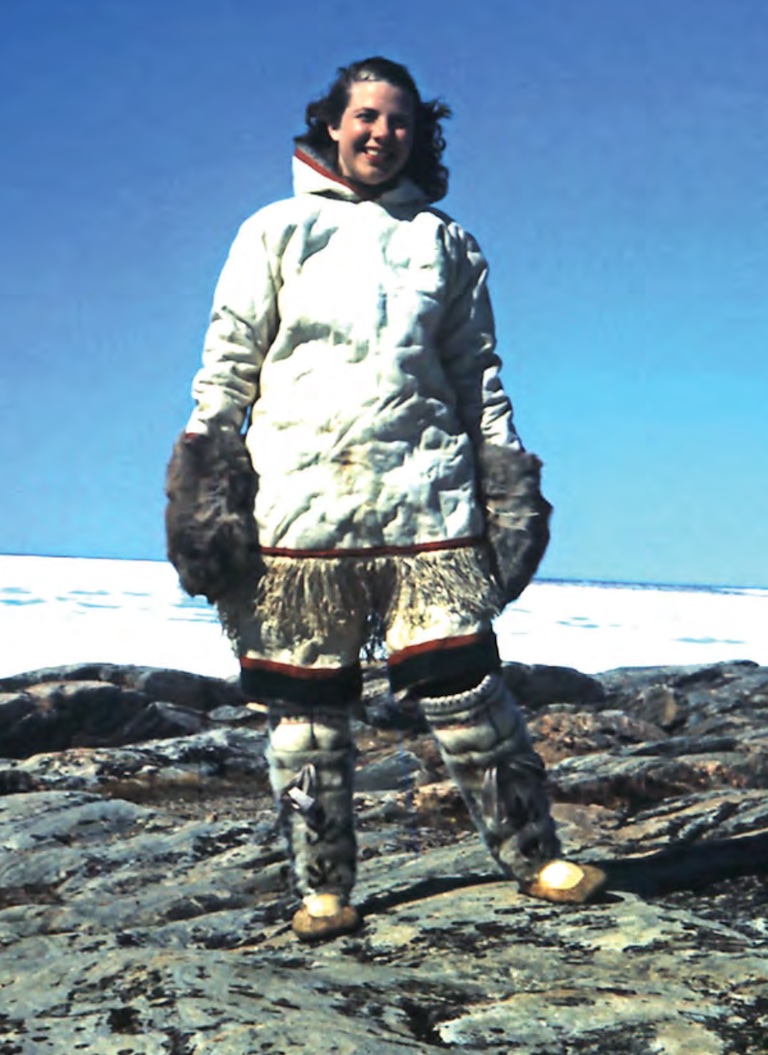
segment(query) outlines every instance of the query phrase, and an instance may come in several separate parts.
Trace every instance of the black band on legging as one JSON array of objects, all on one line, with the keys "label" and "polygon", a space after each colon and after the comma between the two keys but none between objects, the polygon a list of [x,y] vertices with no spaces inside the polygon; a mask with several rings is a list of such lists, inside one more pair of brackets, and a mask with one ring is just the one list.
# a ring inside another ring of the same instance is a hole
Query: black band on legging
[{"label": "black band on legging", "polygon": [[456,692],[479,683],[486,675],[499,669],[501,664],[495,634],[491,631],[469,637],[452,639],[448,645],[445,641],[437,641],[396,654],[388,662],[388,670],[391,689],[396,692],[415,688],[418,695],[437,695]]},{"label": "black band on legging", "polygon": [[301,674],[292,673],[290,669],[277,669],[272,665],[248,664],[246,660],[241,667],[240,681],[244,693],[249,699],[262,700],[280,699],[292,703],[309,705],[346,704],[359,700],[362,694],[362,673],[359,663],[330,671],[320,668],[301,668]]}]

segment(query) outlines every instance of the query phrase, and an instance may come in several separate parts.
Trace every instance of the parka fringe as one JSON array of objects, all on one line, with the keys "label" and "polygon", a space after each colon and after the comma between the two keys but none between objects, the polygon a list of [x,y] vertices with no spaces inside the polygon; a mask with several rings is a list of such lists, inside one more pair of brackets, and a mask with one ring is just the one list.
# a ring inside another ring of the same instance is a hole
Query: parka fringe
[{"label": "parka fringe", "polygon": [[219,602],[218,609],[224,630],[235,640],[239,623],[257,614],[262,622],[279,626],[286,637],[300,639],[329,636],[340,621],[367,625],[368,641],[363,646],[370,655],[380,645],[384,627],[394,613],[407,611],[415,627],[419,625],[419,614],[429,607],[438,606],[479,620],[497,615],[501,608],[499,592],[492,575],[489,559],[484,546],[477,545],[405,555],[367,557],[263,557],[264,571],[250,604],[245,608],[236,600]]},{"label": "parka fringe", "polygon": [[371,575],[371,562],[358,558],[319,558],[265,557],[266,570],[256,594],[255,607],[261,620],[281,626],[288,635],[303,634],[327,636],[341,620],[362,618],[369,610],[369,586]]},{"label": "parka fringe", "polygon": [[488,555],[484,545],[426,552],[393,559],[395,584],[389,611],[409,611],[414,625],[418,625],[418,615],[426,605],[439,606],[449,611],[454,611],[479,620],[497,615],[501,609],[499,592],[492,574]]}]

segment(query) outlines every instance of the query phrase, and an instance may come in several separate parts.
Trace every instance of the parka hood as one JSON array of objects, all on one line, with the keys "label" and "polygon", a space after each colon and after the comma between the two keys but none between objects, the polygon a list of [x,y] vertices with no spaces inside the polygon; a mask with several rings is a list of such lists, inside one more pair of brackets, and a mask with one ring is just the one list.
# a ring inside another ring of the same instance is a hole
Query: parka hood
[{"label": "parka hood", "polygon": [[402,177],[382,191],[377,188],[372,188],[372,193],[367,195],[330,168],[325,160],[305,144],[297,144],[293,159],[293,181],[295,194],[316,194],[340,198],[351,201],[376,200],[385,205],[404,204],[427,204],[428,200],[424,191],[415,183],[407,177]]}]

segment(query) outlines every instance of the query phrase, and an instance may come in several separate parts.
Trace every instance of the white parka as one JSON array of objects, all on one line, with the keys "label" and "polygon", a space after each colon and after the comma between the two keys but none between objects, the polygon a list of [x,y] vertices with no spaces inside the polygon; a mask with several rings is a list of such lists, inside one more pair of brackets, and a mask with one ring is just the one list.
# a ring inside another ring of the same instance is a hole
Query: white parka
[{"label": "white parka", "polygon": [[205,432],[212,421],[247,427],[246,444],[260,481],[254,509],[263,553],[292,556],[412,552],[466,544],[483,536],[485,518],[478,500],[476,452],[483,443],[520,446],[512,419],[512,408],[500,382],[492,313],[486,287],[487,265],[474,239],[447,216],[428,205],[421,190],[405,179],[370,201],[306,154],[298,150],[294,162],[295,196],[263,208],[244,223],[233,244],[216,289],[202,366],[192,385],[196,407],[186,431]]}]

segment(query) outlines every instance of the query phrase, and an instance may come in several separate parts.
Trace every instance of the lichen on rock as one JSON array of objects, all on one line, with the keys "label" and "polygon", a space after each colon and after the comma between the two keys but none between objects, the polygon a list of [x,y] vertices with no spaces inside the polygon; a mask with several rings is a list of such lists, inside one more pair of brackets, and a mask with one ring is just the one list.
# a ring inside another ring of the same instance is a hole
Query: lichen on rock
[{"label": "lichen on rock", "polygon": [[604,864],[611,880],[606,895],[590,907],[554,905],[526,898],[494,871],[415,707],[394,712],[379,668],[366,671],[366,696],[353,721],[359,750],[356,805],[361,850],[356,898],[367,920],[361,932],[318,947],[299,946],[289,929],[293,905],[267,781],[263,709],[248,707],[235,684],[176,672],[101,664],[41,671],[0,681],[0,996],[0,1054],[57,1055],[64,1051],[134,1055],[237,1055],[321,1050],[372,1055],[450,1050],[509,1055],[757,1055],[768,1050],[768,711],[768,669],[746,662],[701,667],[616,670],[594,678],[563,668],[506,668],[549,769],[554,810],[570,857]]}]

